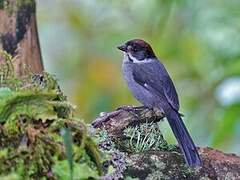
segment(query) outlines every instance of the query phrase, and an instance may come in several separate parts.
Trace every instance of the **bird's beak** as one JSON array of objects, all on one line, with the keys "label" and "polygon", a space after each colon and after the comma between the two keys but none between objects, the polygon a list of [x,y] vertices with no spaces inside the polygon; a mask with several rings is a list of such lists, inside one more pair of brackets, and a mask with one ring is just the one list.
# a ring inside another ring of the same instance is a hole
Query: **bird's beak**
[{"label": "bird's beak", "polygon": [[117,47],[118,49],[124,52],[127,52],[127,47],[124,43],[124,45],[121,45]]}]

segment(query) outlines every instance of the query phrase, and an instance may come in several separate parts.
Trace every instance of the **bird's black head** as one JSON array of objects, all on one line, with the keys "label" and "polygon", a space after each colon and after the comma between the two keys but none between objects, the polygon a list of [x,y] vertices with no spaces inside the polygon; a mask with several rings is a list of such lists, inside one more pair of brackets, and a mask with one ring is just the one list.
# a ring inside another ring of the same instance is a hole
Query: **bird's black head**
[{"label": "bird's black head", "polygon": [[127,42],[123,45],[122,45],[117,48],[126,53],[127,53],[128,57],[133,60],[133,59],[137,61],[141,61],[149,59],[154,58],[156,57],[151,47],[148,43],[143,40],[139,39],[134,39]]}]

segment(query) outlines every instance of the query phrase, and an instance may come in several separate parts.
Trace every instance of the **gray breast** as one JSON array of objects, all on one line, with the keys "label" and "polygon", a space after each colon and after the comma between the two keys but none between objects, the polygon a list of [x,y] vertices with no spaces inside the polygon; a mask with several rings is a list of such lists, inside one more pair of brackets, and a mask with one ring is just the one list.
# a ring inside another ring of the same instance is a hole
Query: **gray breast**
[{"label": "gray breast", "polygon": [[150,107],[154,107],[154,99],[155,99],[152,94],[148,91],[142,86],[140,85],[134,80],[132,72],[133,70],[132,66],[135,64],[128,62],[123,62],[122,67],[122,71],[124,78],[127,83],[128,86],[130,90],[134,96],[139,102],[145,106]]}]

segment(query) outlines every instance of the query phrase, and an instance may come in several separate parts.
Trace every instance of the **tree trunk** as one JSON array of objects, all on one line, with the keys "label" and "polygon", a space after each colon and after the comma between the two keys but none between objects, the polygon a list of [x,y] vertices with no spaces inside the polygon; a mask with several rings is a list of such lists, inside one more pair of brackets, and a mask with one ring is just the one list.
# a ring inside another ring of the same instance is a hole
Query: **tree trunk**
[{"label": "tree trunk", "polygon": [[24,75],[27,69],[34,73],[41,73],[44,69],[42,61],[37,29],[36,14],[36,5],[34,0],[0,0],[0,51],[3,50],[12,55],[14,59],[14,63],[16,74],[20,76]]}]

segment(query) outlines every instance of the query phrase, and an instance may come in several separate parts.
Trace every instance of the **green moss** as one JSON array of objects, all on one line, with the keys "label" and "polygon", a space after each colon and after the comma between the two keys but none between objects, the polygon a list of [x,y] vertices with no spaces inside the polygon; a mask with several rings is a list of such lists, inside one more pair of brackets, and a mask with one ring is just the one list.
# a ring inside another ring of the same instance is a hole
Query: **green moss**
[{"label": "green moss", "polygon": [[4,0],[0,0],[0,9],[2,9],[6,11],[9,15],[12,15],[15,11],[16,13],[19,9],[20,8],[24,6],[28,6],[32,8],[30,9],[34,9],[35,7],[35,0],[18,0],[14,1]]},{"label": "green moss", "polygon": [[[91,177],[95,178],[102,174],[101,158],[97,147],[87,133],[87,129],[83,123],[73,117],[73,107],[68,101],[59,88],[56,79],[51,75],[47,73],[40,75],[32,75],[31,73],[19,79],[14,73],[11,57],[4,52],[1,55],[0,74],[1,78],[0,85],[0,177],[5,178],[16,174],[23,179],[27,179],[48,178],[57,179],[61,176],[60,172],[64,171],[68,158],[67,151],[68,147],[72,147],[72,161],[76,175],[84,174],[84,179]],[[60,131],[65,128],[69,128],[72,139],[70,144],[63,143],[62,137]],[[69,171],[64,172],[69,175]]]}]

